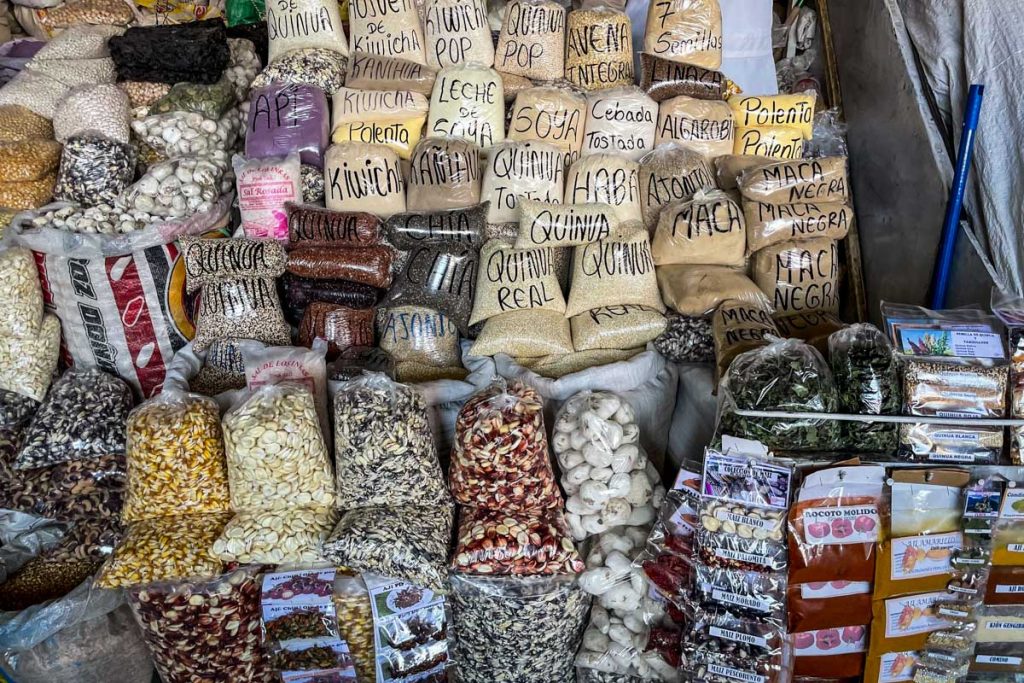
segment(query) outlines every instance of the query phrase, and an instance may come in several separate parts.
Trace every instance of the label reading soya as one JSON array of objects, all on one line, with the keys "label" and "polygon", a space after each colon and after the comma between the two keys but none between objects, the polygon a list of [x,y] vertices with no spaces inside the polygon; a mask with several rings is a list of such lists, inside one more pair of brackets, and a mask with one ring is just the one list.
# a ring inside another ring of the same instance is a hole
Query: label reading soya
[{"label": "label reading soya", "polygon": [[1024,660],[1022,657],[993,655],[976,655],[976,663],[982,664],[1016,666],[1020,666]]},{"label": "label reading soya", "polygon": [[767,648],[767,639],[759,636],[723,628],[713,626],[709,628],[709,632],[712,637],[719,638],[735,642],[738,642],[763,648]]},{"label": "label reading soya", "polygon": [[861,543],[873,543],[878,541],[880,525],[878,508],[874,505],[809,508],[803,512],[804,534],[807,543],[813,545],[839,545]]},{"label": "label reading soya", "polygon": [[719,664],[709,663],[708,670],[710,673],[725,677],[733,680],[742,681],[746,683],[767,683],[768,678],[764,676],[751,672],[741,670]]},{"label": "label reading soya", "polygon": [[712,590],[712,596],[715,601],[738,606],[754,611],[766,613],[771,612],[771,607],[768,601],[716,588]]}]

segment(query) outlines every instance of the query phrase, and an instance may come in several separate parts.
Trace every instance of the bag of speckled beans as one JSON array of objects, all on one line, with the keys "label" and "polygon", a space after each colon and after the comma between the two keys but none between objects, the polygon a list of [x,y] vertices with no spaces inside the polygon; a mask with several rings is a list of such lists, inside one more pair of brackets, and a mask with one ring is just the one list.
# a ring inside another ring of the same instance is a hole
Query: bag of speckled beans
[{"label": "bag of speckled beans", "polygon": [[561,203],[565,186],[565,153],[550,144],[534,142],[516,142],[508,141],[490,151],[482,180],[481,198],[489,203],[487,218],[488,224],[518,223],[520,216],[519,198],[523,197],[549,203]]},{"label": "bag of speckled beans", "polygon": [[427,129],[427,135],[452,137],[468,140],[487,150],[505,139],[505,117],[503,83],[501,77],[494,69],[473,65],[461,65],[442,69],[436,77],[430,99]]},{"label": "bag of speckled beans", "polygon": [[405,59],[417,63],[426,64],[423,29],[421,25],[419,9],[413,0],[397,0],[384,4],[365,2],[352,2],[349,7],[349,28],[351,35],[351,51],[380,55],[386,57]]},{"label": "bag of speckled beans", "polygon": [[298,0],[293,2],[283,3],[266,3],[266,16],[268,47],[268,61],[272,62],[285,53],[290,51],[302,49],[328,49],[344,55],[348,55],[348,44],[341,18],[338,3],[328,0]]},{"label": "bag of speckled beans", "polygon": [[199,513],[231,512],[227,472],[218,405],[211,399],[193,394],[165,391],[158,396],[142,404],[129,415],[127,426],[127,492],[121,518],[127,523],[155,517]]},{"label": "bag of speckled beans", "polygon": [[136,153],[131,145],[92,133],[73,135],[65,140],[54,190],[54,199],[61,201],[72,201],[87,207],[103,203],[112,204],[132,183],[136,169]]},{"label": "bag of speckled beans", "polygon": [[427,116],[428,102],[424,95],[410,91],[389,91],[381,90],[367,91],[341,88],[333,96],[333,129],[331,138],[334,143],[350,141],[386,145],[402,159],[409,159],[418,141]]},{"label": "bag of speckled beans", "polygon": [[305,386],[293,382],[265,386],[247,393],[224,416],[222,423],[223,428],[232,508],[237,512],[257,512],[306,506],[333,507],[336,501],[332,471],[313,396]]},{"label": "bag of speckled beans", "polygon": [[274,84],[252,90],[245,137],[245,155],[250,158],[284,156],[294,151],[299,152],[301,163],[323,168],[323,154],[327,147],[329,136],[329,111],[327,98],[321,89],[311,85],[299,84]]},{"label": "bag of speckled beans", "polygon": [[616,155],[604,154],[596,154],[580,158],[570,167],[566,176],[565,185],[564,204],[582,204],[601,203],[611,205],[622,222],[643,221],[641,205],[641,193],[639,183],[639,165],[635,162]]},{"label": "bag of speckled beans", "polygon": [[325,195],[326,207],[333,210],[371,213],[383,218],[406,211],[404,178],[398,156],[388,146],[353,142],[344,142],[332,144],[325,154]]},{"label": "bag of speckled beans", "polygon": [[654,148],[659,105],[635,85],[612,89],[593,92],[588,94],[581,155],[608,153],[620,155],[634,161],[638,161]]},{"label": "bag of speckled beans", "polygon": [[468,141],[449,138],[427,137],[421,139],[413,151],[410,163],[406,197],[408,210],[423,212],[470,207],[480,202],[482,170],[481,165],[481,152],[478,146]]},{"label": "bag of speckled beans", "polygon": [[718,0],[667,0],[663,2],[651,2],[648,11],[642,52],[673,61],[684,62],[711,69],[719,69],[722,63],[723,34],[722,15]]},{"label": "bag of speckled beans", "polygon": [[425,51],[427,64],[438,69],[463,63],[475,63],[487,66],[493,65],[495,53],[487,13],[487,2],[483,0],[426,0],[423,10],[423,27],[426,46]]},{"label": "bag of speckled beans", "polygon": [[580,156],[587,113],[586,100],[569,89],[550,86],[528,88],[517,94],[506,138],[513,141],[536,141],[550,144],[565,153],[568,161],[572,162]]},{"label": "bag of speckled beans", "polygon": [[593,91],[634,84],[634,62],[631,21],[624,11],[606,8],[600,8],[576,10],[568,14],[566,33],[565,79],[583,91]]},{"label": "bag of speckled beans", "polygon": [[500,72],[521,76],[540,81],[554,81],[564,78],[566,10],[563,5],[553,0],[515,0],[506,5],[505,11],[495,50],[494,66]]},{"label": "bag of speckled beans", "polygon": [[246,237],[258,239],[269,238],[285,241],[289,241],[289,230],[285,205],[289,202],[302,201],[299,155],[293,152],[285,157],[255,158],[245,159],[239,155],[234,155],[233,162],[242,230]]}]

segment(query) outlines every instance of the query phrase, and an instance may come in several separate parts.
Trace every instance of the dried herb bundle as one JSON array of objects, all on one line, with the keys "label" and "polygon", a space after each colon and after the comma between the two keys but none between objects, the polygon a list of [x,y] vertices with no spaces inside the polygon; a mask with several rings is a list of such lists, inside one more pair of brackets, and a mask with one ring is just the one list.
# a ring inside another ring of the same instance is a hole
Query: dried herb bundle
[{"label": "dried herb bundle", "polygon": [[[833,333],[829,338],[829,355],[841,412],[874,415],[898,415],[901,411],[901,392],[898,359],[886,336],[872,324],[856,324]],[[898,424],[858,422],[843,422],[841,428],[843,449],[892,453],[897,447]]]}]

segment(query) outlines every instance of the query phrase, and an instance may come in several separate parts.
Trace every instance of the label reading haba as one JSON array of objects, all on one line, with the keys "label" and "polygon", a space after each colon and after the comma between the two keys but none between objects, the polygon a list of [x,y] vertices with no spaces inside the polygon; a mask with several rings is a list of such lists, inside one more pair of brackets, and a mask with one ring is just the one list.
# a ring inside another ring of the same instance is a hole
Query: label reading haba
[{"label": "label reading haba", "polygon": [[877,506],[867,505],[863,506],[851,506],[808,508],[803,512],[804,534],[807,543],[813,545],[837,545],[878,542],[880,523]]}]

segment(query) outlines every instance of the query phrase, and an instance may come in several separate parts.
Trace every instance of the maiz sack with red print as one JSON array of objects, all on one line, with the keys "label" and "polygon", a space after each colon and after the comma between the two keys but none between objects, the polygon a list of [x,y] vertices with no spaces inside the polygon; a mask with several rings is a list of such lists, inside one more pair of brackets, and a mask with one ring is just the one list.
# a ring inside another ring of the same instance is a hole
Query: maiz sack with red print
[{"label": "maiz sack with red print", "polygon": [[19,215],[12,223],[15,242],[32,250],[38,267],[46,306],[59,317],[63,333],[63,351],[68,364],[97,367],[127,381],[138,397],[147,398],[159,393],[173,355],[194,336],[193,313],[194,297],[186,294],[184,264],[175,240],[186,235],[228,236],[231,196],[222,198],[210,211],[179,220],[156,223],[135,233],[115,235],[77,234],[50,227],[34,227],[31,222],[34,217],[67,204],[56,204]]}]

